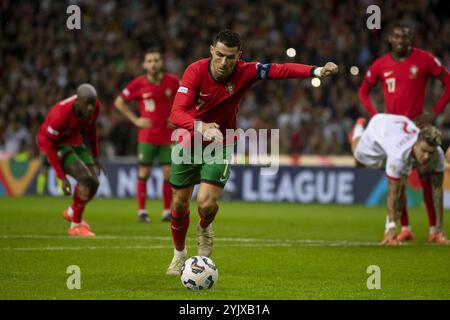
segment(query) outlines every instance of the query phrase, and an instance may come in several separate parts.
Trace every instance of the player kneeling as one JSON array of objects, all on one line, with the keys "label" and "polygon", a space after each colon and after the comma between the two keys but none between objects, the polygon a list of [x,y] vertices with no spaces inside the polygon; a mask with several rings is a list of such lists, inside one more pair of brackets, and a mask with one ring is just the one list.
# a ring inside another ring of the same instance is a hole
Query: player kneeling
[{"label": "player kneeling", "polygon": [[440,244],[450,244],[450,240],[446,239],[443,228],[443,184],[444,156],[441,147],[441,132],[431,125],[421,130],[410,120],[405,116],[386,114],[377,114],[370,121],[368,125],[364,130],[365,119],[359,119],[355,125],[351,136],[352,152],[357,161],[368,167],[381,168],[384,163],[388,182],[387,209],[388,213],[384,238],[381,244],[386,245],[397,245],[401,244],[397,237],[397,224],[404,205],[406,205],[406,182],[412,168],[416,167],[420,175],[428,175],[431,181],[434,209],[436,213],[436,226],[433,233],[428,238],[429,242]]},{"label": "player kneeling", "polygon": [[[71,221],[71,225],[68,231],[69,236],[95,236],[86,222],[81,219],[85,206],[95,195],[99,184],[96,172],[103,168],[97,159],[99,151],[96,129],[96,121],[100,108],[100,102],[97,98],[97,92],[91,84],[83,84],[78,87],[75,95],[54,105],[50,110],[39,130],[37,142],[39,149],[47,158],[51,166],[55,169],[57,176],[62,182],[62,188],[65,195],[71,195],[71,186],[67,178],[66,173],[74,178],[77,182],[73,197],[73,203],[68,209],[64,210],[63,215],[66,220]],[[81,132],[85,128],[91,151],[91,153],[84,144]]]}]

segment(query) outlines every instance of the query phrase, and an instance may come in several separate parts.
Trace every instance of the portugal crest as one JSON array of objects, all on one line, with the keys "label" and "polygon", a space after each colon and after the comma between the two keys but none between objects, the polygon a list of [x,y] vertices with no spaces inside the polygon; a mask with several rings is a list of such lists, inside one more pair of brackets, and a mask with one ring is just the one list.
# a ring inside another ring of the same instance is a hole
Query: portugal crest
[{"label": "portugal crest", "polygon": [[409,70],[410,72],[410,79],[416,79],[417,77],[418,71],[418,67],[416,65],[412,65]]},{"label": "portugal crest", "polygon": [[227,91],[228,91],[231,96],[234,92],[235,85],[233,83],[229,82],[228,82],[225,87]]}]

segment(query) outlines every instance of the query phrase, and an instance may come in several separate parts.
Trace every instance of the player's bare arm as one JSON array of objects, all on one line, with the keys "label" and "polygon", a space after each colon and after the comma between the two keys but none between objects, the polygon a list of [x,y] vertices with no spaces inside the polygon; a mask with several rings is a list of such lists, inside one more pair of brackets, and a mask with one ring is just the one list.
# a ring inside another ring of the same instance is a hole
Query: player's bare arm
[{"label": "player's bare arm", "polygon": [[441,228],[443,227],[443,211],[444,213],[443,206],[443,181],[444,177],[443,173],[434,173],[432,174],[431,175],[431,182],[433,202],[435,210],[436,216],[436,227]]},{"label": "player's bare arm", "polygon": [[126,103],[124,99],[120,96],[118,96],[115,101],[114,104],[116,108],[122,114],[137,127],[140,128],[144,129],[148,129],[151,127],[151,123],[150,119],[136,116],[136,115],[130,108]]},{"label": "player's bare arm", "polygon": [[401,179],[388,179],[387,212],[388,210],[388,223],[386,232],[384,240],[381,244],[386,245],[399,245],[400,243],[396,238],[397,234],[396,227],[396,223],[399,219],[402,210],[405,203],[404,200],[407,176],[401,176]]}]

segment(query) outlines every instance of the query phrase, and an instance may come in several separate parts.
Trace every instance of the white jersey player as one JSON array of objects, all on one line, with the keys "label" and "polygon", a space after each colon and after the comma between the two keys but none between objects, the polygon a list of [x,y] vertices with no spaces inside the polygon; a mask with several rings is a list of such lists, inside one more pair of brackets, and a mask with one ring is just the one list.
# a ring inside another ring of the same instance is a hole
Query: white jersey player
[{"label": "white jersey player", "polygon": [[446,239],[443,230],[443,187],[444,153],[440,146],[441,142],[441,132],[432,126],[420,129],[405,116],[388,114],[376,114],[369,122],[366,129],[364,129],[365,119],[358,119],[351,134],[352,151],[356,160],[368,167],[379,168],[385,166],[385,171],[388,178],[388,190],[387,205],[388,213],[385,236],[381,244],[396,245],[400,244],[397,238],[397,223],[405,201],[405,192],[407,179],[413,167],[417,168],[422,174],[431,174],[434,206],[436,212],[439,241],[433,241],[440,244],[450,244],[450,240]]}]

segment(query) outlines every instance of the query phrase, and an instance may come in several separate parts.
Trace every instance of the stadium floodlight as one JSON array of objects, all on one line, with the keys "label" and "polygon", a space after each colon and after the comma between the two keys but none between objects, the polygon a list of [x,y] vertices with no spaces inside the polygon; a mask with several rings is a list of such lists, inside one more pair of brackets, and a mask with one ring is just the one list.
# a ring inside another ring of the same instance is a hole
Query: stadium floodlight
[{"label": "stadium floodlight", "polygon": [[350,72],[353,76],[357,76],[359,73],[359,68],[357,66],[353,66],[350,68]]},{"label": "stadium floodlight", "polygon": [[311,79],[311,83],[313,87],[319,87],[321,84],[321,80],[319,78],[315,77]]},{"label": "stadium floodlight", "polygon": [[296,50],[293,48],[288,48],[286,51],[286,55],[291,58],[295,57],[296,55]]}]

